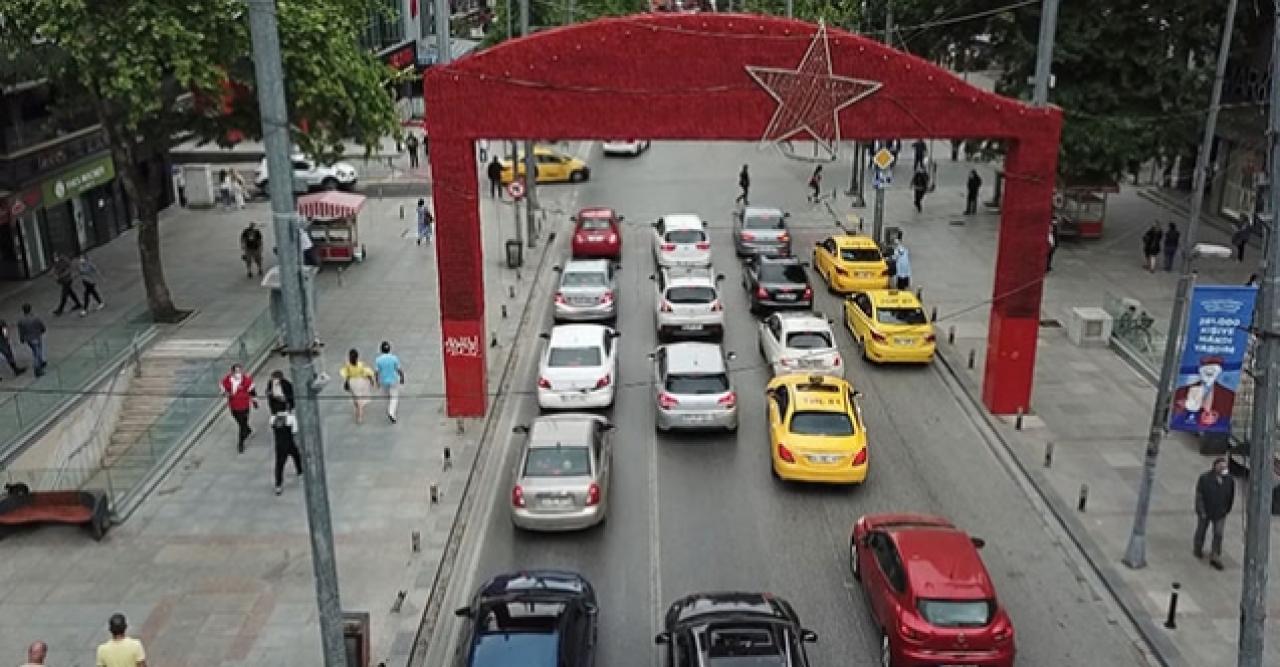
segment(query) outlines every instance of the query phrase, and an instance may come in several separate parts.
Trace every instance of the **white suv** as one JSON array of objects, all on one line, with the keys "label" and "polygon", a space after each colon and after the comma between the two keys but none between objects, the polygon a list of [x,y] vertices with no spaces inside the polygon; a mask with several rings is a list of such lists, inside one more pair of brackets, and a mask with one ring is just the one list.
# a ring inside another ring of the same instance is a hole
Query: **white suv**
[{"label": "white suv", "polygon": [[651,277],[655,284],[655,322],[659,340],[664,341],[677,335],[704,337],[719,340],[723,335],[725,320],[723,305],[717,283],[724,279],[723,275],[713,274],[709,267],[674,267],[661,270],[658,274]]},{"label": "white suv", "polygon": [[711,266],[712,260],[710,240],[705,230],[706,224],[699,216],[692,214],[665,215],[653,223],[653,253],[657,267],[684,266]]},{"label": "white suv", "polygon": [[[353,190],[357,184],[358,176],[354,167],[347,162],[338,162],[331,165],[324,165],[301,154],[296,154],[291,157],[294,175],[294,190],[300,192],[321,189],[332,190],[336,189]],[[264,158],[260,163],[256,172],[254,182],[261,191],[266,192],[268,187],[268,161]]]}]

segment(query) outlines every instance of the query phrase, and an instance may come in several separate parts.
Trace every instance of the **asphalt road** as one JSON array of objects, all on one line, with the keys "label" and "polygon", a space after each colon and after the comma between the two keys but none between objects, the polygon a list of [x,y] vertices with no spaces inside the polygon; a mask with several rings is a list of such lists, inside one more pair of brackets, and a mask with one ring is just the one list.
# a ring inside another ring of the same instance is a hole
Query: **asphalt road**
[{"label": "asphalt road", "polygon": [[[688,592],[731,589],[768,591],[787,598],[821,639],[809,649],[813,665],[871,665],[878,660],[878,634],[847,568],[849,528],[861,513],[916,510],[941,514],[988,542],[982,554],[1016,627],[1020,665],[1140,665],[1147,661],[1112,601],[1100,597],[1065,543],[1065,533],[1049,522],[993,450],[938,368],[881,368],[868,365],[846,348],[847,375],[865,395],[862,403],[869,434],[871,467],[868,482],[858,489],[783,485],[770,476],[762,390],[769,376],[757,351],[755,320],[749,313],[729,235],[729,218],[739,165],[750,161],[753,174],[752,202],[791,209],[795,251],[806,258],[814,242],[835,229],[824,207],[805,203],[805,182],[812,166],[744,145],[660,143],[637,159],[591,157],[594,177],[566,199],[579,206],[608,204],[627,216],[620,300],[621,390],[610,416],[618,426],[610,516],[604,525],[588,532],[552,535],[515,532],[506,509],[517,443],[507,443],[496,486],[487,485],[492,506],[478,553],[462,558],[476,565],[475,580],[520,568],[551,567],[579,570],[596,586],[600,599],[600,667],[630,667],[656,664],[652,637],[669,602]],[[655,345],[648,223],[662,213],[698,212],[711,224],[716,269],[726,275],[723,288],[729,325],[725,345],[739,355],[732,364],[742,423],[737,435],[658,435],[654,429],[647,354]],[[841,323],[840,306],[811,272],[820,310]],[[531,394],[507,404],[525,424],[538,414]],[[527,365],[513,388],[533,389],[534,379]],[[844,347],[852,344],[841,324],[837,335]]]}]

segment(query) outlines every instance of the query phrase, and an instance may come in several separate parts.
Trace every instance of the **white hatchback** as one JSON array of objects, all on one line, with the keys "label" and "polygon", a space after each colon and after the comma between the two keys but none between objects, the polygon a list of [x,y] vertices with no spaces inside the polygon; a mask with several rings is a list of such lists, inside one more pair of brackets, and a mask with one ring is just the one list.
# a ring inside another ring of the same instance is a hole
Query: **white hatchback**
[{"label": "white hatchback", "polygon": [[844,377],[844,364],[840,353],[835,344],[835,336],[827,319],[819,314],[803,312],[775,312],[759,323],[759,344],[761,353],[775,375],[799,373]]},{"label": "white hatchback", "polygon": [[712,262],[711,246],[709,237],[706,232],[706,223],[696,214],[676,214],[663,216],[653,223],[653,253],[657,267],[688,266],[710,266]]},{"label": "white hatchback", "polygon": [[591,324],[556,325],[550,332],[541,336],[549,341],[540,361],[537,395],[539,406],[544,409],[569,409],[602,408],[611,406],[614,400],[617,377],[617,338],[621,335],[609,326]]}]

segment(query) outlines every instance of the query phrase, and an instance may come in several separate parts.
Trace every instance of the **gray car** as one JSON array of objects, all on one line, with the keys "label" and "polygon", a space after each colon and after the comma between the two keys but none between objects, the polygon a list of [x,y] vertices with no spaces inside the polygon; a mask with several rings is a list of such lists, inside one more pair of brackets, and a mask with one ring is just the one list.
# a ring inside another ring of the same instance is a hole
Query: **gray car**
[{"label": "gray car", "polygon": [[739,257],[762,254],[788,257],[791,253],[791,239],[786,226],[786,221],[790,214],[776,208],[748,206],[738,210],[734,216],[734,240],[736,253]]},{"label": "gray car", "polygon": [[714,274],[709,267],[674,267],[665,269],[650,277],[655,283],[655,323],[659,341],[664,342],[675,336],[706,337],[716,340],[722,339],[726,316],[717,283],[725,277],[720,274]]},{"label": "gray car", "polygon": [[607,513],[612,455],[612,434],[615,427],[603,417],[579,412],[540,417],[528,427],[516,427],[516,432],[525,432],[528,436],[514,476],[510,505],[513,525],[526,530],[564,531],[585,529],[604,521]]},{"label": "gray car", "polygon": [[734,432],[738,427],[737,399],[727,367],[727,360],[734,358],[732,353],[726,354],[720,345],[714,343],[682,342],[659,347],[651,356],[654,366],[655,427],[661,431],[676,429],[722,429]]},{"label": "gray car", "polygon": [[610,321],[616,318],[617,308],[616,271],[618,267],[606,260],[571,260],[563,268],[555,267],[560,273],[560,284],[555,296],[554,316],[557,321]]}]

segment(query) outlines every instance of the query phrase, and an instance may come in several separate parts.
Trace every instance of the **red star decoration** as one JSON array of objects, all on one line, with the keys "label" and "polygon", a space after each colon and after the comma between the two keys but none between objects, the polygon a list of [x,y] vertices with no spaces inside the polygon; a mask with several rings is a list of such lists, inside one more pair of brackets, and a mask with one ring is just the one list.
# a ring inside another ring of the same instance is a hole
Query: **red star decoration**
[{"label": "red star decoration", "polygon": [[801,133],[806,133],[834,157],[841,137],[838,116],[840,110],[872,94],[883,85],[878,82],[833,75],[827,32],[824,24],[820,24],[804,57],[795,70],[746,65],[747,73],[778,102],[778,106],[762,138],[762,142],[781,143]]}]

